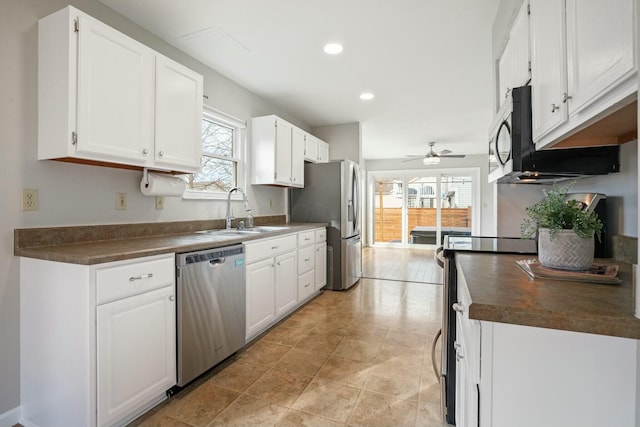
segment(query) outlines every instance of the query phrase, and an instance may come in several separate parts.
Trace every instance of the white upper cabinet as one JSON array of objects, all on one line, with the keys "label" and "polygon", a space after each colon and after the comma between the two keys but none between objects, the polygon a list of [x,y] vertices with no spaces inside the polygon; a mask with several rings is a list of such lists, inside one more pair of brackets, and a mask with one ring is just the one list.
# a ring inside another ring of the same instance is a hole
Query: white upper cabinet
[{"label": "white upper cabinet", "polygon": [[583,2],[572,0],[553,2],[542,0],[530,0],[531,8],[532,77],[533,137],[537,148],[549,147],[618,110],[636,99],[637,85],[636,73],[637,67],[635,13],[633,0],[621,0],[613,2],[602,0]]},{"label": "white upper cabinet", "polygon": [[201,158],[202,80],[201,76],[76,9],[70,6],[40,20],[38,30],[38,158],[63,160],[112,166],[122,165],[190,173],[199,170]]},{"label": "white upper cabinet", "polygon": [[251,123],[252,157],[252,184],[277,185],[291,187],[304,187],[304,165],[305,133],[300,129],[274,115],[253,118]]},{"label": "white upper cabinet", "polygon": [[524,86],[530,79],[529,30],[528,11],[528,4],[526,1],[520,9],[512,26],[506,46],[498,62],[499,84],[499,95],[498,110],[504,102],[511,99],[511,90],[515,87]]},{"label": "white upper cabinet", "polygon": [[305,134],[305,145],[304,160],[314,163],[323,163],[329,161],[329,144],[310,134]]},{"label": "white upper cabinet", "polygon": [[564,1],[531,0],[531,11],[530,20],[532,47],[532,107],[533,112],[532,123],[532,128],[534,140],[546,134],[567,119],[567,104],[563,100],[563,94],[566,90],[566,67],[565,40]]},{"label": "white upper cabinet", "polygon": [[304,187],[304,170],[305,136],[305,132],[293,126],[292,131],[291,154],[291,183],[292,187]]},{"label": "white upper cabinet", "polygon": [[[153,86],[154,58],[153,51],[96,20],[84,15],[77,15],[78,24],[77,41],[78,45],[77,90],[78,94],[77,125],[77,142],[75,151],[81,156],[128,161],[145,166],[153,159],[146,153],[151,153],[153,148],[153,117],[154,109]],[[58,74],[41,63],[40,67],[41,83]],[[51,51],[43,51],[41,56],[53,54]],[[40,98],[39,104],[46,104],[46,98]],[[72,37],[72,28],[65,26]],[[65,140],[69,141],[71,135],[67,133]],[[45,30],[40,36],[47,36]],[[48,119],[46,115],[40,119]],[[46,141],[46,136],[40,135]]]},{"label": "white upper cabinet", "polygon": [[202,144],[202,117],[203,105],[202,101],[203,87],[202,77],[180,64],[168,58],[159,56],[156,59],[155,157],[155,164],[174,169],[187,169],[197,171],[201,168]]},{"label": "white upper cabinet", "polygon": [[587,1],[567,0],[567,38],[568,82],[571,109],[570,116],[577,114],[618,82],[629,76],[635,75],[636,63],[634,43],[635,25],[634,1],[630,0],[617,0],[612,2],[607,0]]}]

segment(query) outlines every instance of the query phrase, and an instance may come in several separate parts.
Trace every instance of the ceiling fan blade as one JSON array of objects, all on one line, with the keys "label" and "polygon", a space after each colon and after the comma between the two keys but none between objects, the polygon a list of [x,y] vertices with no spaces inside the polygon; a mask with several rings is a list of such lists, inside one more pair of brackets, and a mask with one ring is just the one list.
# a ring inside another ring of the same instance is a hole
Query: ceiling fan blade
[{"label": "ceiling fan blade", "polygon": [[420,160],[424,158],[424,156],[419,156],[421,157],[416,157],[404,160],[401,161],[403,162],[407,162],[411,161]]},{"label": "ceiling fan blade", "polygon": [[419,158],[423,158],[425,156],[423,155],[406,155],[405,157]]},{"label": "ceiling fan blade", "polygon": [[450,155],[442,155],[438,157],[451,158],[463,158],[467,155],[459,154],[457,155],[454,154]]},{"label": "ceiling fan blade", "polygon": [[438,155],[443,156],[441,155],[446,155],[450,153],[452,153],[452,151],[446,149],[444,150],[443,150],[437,153]]}]

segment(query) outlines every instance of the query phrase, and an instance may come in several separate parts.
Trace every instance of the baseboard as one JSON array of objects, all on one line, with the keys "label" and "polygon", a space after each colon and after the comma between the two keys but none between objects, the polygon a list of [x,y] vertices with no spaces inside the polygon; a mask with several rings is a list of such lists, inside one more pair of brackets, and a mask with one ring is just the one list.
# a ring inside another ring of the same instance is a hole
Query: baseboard
[{"label": "baseboard", "polygon": [[17,407],[4,413],[0,413],[0,427],[11,427],[20,422],[21,417],[22,413],[21,411],[21,407]]}]

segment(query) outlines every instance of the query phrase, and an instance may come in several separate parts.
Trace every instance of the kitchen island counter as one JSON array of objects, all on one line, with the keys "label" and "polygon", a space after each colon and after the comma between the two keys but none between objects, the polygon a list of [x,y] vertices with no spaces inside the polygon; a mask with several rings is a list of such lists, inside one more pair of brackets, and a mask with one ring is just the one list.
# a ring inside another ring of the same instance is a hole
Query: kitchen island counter
[{"label": "kitchen island counter", "polygon": [[518,325],[562,330],[636,339],[640,339],[640,320],[634,316],[634,301],[632,297],[632,268],[630,264],[611,260],[597,260],[619,265],[618,277],[622,280],[622,284],[614,285],[543,279],[532,279],[517,266],[516,261],[528,257],[524,255],[486,254],[456,253],[456,263],[467,284],[470,298],[469,317],[478,320]]}]

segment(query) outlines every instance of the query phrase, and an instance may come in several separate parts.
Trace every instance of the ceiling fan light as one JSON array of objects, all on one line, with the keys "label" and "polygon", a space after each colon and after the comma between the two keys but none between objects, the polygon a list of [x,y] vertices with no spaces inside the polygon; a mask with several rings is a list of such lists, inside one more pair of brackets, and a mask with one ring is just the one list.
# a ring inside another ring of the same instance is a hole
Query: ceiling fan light
[{"label": "ceiling fan light", "polygon": [[423,164],[426,165],[436,165],[440,163],[440,159],[441,158],[433,156],[435,157],[424,157],[423,160]]}]

